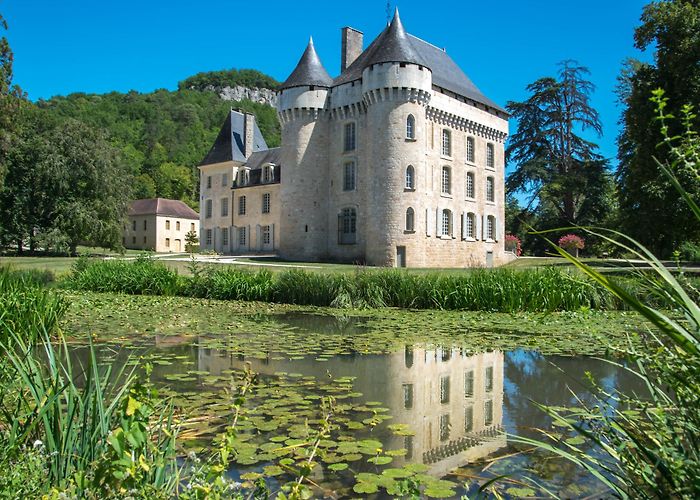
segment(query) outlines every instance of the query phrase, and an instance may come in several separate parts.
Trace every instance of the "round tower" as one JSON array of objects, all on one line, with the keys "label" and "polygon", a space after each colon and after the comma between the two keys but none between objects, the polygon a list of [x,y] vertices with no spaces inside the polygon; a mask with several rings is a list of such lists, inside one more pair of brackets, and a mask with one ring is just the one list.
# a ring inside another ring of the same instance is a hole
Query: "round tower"
[{"label": "round tower", "polygon": [[[418,190],[407,188],[406,173],[408,167],[412,166],[414,187],[418,179],[424,179],[425,157],[426,107],[431,97],[432,73],[413,46],[402,25],[397,9],[391,23],[376,41],[374,51],[369,55],[362,74],[362,92],[367,111],[367,128],[373,139],[369,144],[369,155],[374,165],[373,179],[369,185],[367,195],[366,256],[368,264],[379,265],[406,265],[407,250],[411,266],[411,256],[421,251],[414,247],[416,240],[406,228],[406,211],[412,208],[414,231],[418,231],[420,221],[424,228],[426,214]],[[412,135],[408,120],[412,120]]]},{"label": "round tower", "polygon": [[333,81],[323,66],[311,40],[293,72],[281,86],[277,105],[281,128],[282,145],[280,155],[281,173],[280,196],[281,207],[280,220],[280,257],[318,261],[326,255],[328,180],[327,156],[328,128],[326,113],[328,94]]}]

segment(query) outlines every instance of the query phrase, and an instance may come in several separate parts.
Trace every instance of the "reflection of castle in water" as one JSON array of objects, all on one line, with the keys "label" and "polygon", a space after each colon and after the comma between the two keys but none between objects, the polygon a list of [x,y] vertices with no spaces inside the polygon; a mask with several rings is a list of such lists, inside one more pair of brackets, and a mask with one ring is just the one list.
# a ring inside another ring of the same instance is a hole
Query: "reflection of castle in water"
[{"label": "reflection of castle in water", "polygon": [[407,424],[416,435],[410,436],[381,436],[389,448],[406,448],[405,462],[421,462],[429,466],[432,474],[442,476],[462,465],[490,455],[506,445],[506,438],[502,432],[504,355],[498,351],[469,355],[459,349],[438,348],[432,349],[406,347],[405,351],[384,355],[339,356],[322,363],[310,358],[299,360],[248,359],[215,349],[199,348],[198,353],[198,369],[216,375],[233,368],[240,369],[245,361],[250,362],[253,371],[265,375],[281,372],[296,372],[307,376],[324,377],[329,373],[336,377],[354,376],[354,389],[363,393],[363,400],[380,401],[388,407],[392,416],[389,424]]}]

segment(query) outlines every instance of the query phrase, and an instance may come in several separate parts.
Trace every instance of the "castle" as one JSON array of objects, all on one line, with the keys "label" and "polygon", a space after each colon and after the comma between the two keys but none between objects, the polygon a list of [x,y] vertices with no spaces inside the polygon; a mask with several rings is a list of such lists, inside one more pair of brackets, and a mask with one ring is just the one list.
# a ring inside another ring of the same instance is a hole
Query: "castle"
[{"label": "castle", "polygon": [[405,32],[397,10],[392,21],[364,51],[362,33],[350,27],[342,28],[341,73],[335,80],[327,73],[310,41],[295,69],[279,89],[277,108],[282,132],[281,148],[268,148],[252,115],[232,110],[214,144],[201,165],[200,231],[202,248],[228,254],[258,252],[275,253],[287,260],[362,262],[371,265],[405,267],[489,267],[507,262],[510,255],[504,251],[504,143],[508,133],[507,112],[484,96],[443,50]]}]

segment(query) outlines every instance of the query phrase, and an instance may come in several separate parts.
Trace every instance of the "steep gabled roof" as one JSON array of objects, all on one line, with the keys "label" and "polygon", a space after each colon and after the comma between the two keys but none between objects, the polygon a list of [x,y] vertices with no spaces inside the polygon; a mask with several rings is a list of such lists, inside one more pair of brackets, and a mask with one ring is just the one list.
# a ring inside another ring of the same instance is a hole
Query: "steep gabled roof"
[{"label": "steep gabled roof", "polygon": [[178,218],[198,220],[199,214],[180,200],[175,200],[158,198],[135,200],[130,205],[128,211],[128,216],[145,215],[156,215],[169,216]]},{"label": "steep gabled roof", "polygon": [[333,84],[333,80],[323,66],[314,48],[313,39],[310,39],[307,47],[294,70],[287,79],[280,87],[280,89],[286,89],[301,86],[312,86],[329,87]]},{"label": "steep gabled roof", "polygon": [[[206,165],[230,161],[245,162],[245,115],[239,111],[231,110],[229,114],[226,118],[218,135],[213,145],[203,160],[199,165]],[[253,136],[253,152],[269,149],[256,122],[254,125]]]},{"label": "steep gabled roof", "polygon": [[360,79],[364,69],[374,64],[385,62],[401,62],[417,64],[428,68],[432,73],[433,84],[467,98],[504,112],[505,110],[486,97],[448,55],[445,51],[430,44],[410,34],[406,33],[400,20],[397,9],[393,20],[347,69],[333,81],[333,87]]}]

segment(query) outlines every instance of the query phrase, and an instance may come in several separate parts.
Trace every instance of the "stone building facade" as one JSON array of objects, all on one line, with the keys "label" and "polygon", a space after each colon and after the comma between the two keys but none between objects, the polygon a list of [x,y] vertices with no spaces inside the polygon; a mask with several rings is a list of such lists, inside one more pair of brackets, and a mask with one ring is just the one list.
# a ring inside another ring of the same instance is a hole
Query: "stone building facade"
[{"label": "stone building facade", "polygon": [[192,230],[199,238],[199,214],[180,200],[172,200],[160,198],[134,200],[129,207],[127,220],[123,232],[123,244],[126,249],[148,250],[158,252],[186,252],[186,234]]},{"label": "stone building facade", "polygon": [[[511,258],[504,250],[504,143],[508,133],[507,112],[484,96],[444,51],[405,32],[397,11],[390,25],[363,51],[363,33],[348,27],[342,30],[341,74],[334,79],[329,76],[310,42],[293,72],[280,88],[277,105],[282,131],[282,146],[271,150],[253,140],[258,129],[245,114],[239,133],[227,131],[225,167],[215,156],[216,143],[200,168],[203,178],[224,168],[230,177],[232,189],[228,199],[252,196],[255,204],[266,191],[275,201],[267,218],[246,214],[237,220],[235,209],[227,232],[248,231],[247,247],[215,236],[225,228],[226,221],[207,221],[202,210],[202,233],[211,229],[215,235],[202,246],[226,253],[246,251],[272,251],[289,260],[364,262],[371,265],[406,267],[471,267],[500,265]],[[227,198],[202,182],[202,203],[210,198]],[[263,174],[269,167],[275,171],[272,178]]]}]

